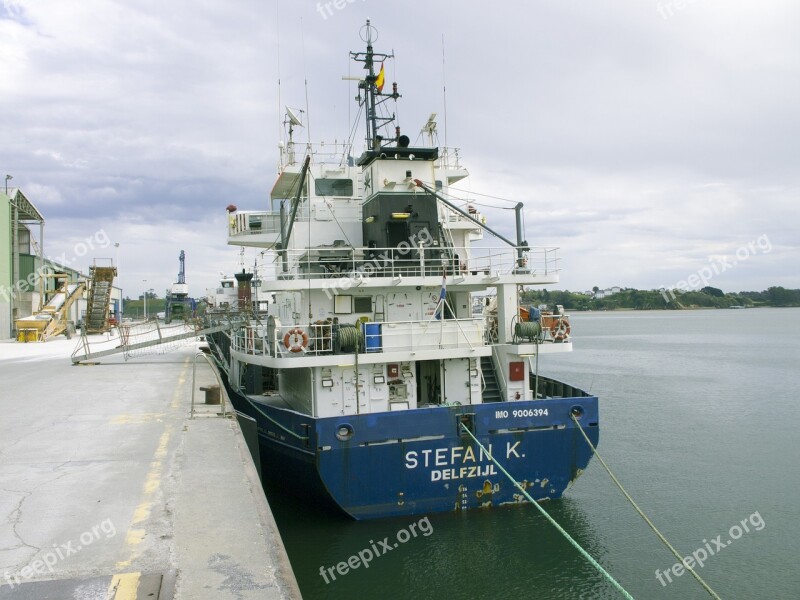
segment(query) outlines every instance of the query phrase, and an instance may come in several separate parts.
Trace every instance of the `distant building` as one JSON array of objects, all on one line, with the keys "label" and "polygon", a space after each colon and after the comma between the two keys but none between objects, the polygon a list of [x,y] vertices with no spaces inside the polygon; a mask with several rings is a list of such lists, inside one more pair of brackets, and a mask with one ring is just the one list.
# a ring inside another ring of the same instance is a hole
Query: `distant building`
[{"label": "distant building", "polygon": [[591,295],[593,295],[594,299],[601,299],[620,293],[622,290],[622,288],[618,286],[608,288],[601,290],[596,291],[598,292],[591,292]]}]

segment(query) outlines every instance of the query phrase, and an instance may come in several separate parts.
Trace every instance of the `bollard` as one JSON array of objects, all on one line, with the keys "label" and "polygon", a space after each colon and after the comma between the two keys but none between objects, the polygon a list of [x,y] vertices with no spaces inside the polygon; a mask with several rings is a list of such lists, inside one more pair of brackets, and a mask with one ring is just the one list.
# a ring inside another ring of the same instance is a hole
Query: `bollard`
[{"label": "bollard", "polygon": [[203,386],[198,389],[205,392],[205,404],[212,405],[217,405],[221,404],[220,393],[220,385],[212,385],[208,386]]}]

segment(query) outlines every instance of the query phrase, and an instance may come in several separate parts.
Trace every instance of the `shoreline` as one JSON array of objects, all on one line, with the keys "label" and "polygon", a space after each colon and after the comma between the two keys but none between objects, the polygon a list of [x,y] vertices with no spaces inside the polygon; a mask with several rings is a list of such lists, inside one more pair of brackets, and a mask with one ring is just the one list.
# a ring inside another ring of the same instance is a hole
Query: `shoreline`
[{"label": "shoreline", "polygon": [[662,309],[648,308],[621,307],[605,309],[588,309],[572,308],[565,306],[564,310],[571,313],[587,313],[591,312],[596,313],[621,312],[670,312],[693,311],[717,311],[740,310],[773,309],[798,309],[800,306],[749,306],[738,309],[730,307],[704,307],[698,306],[678,308],[666,308]]}]

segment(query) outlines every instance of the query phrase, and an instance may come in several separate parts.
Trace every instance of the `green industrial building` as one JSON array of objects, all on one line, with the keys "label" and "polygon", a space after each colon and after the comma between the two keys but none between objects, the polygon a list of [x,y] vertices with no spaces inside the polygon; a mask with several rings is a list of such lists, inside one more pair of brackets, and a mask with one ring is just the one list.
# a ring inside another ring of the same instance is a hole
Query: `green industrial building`
[{"label": "green industrial building", "polygon": [[[85,281],[89,278],[82,272],[57,263],[44,256],[44,218],[36,207],[19,188],[1,187],[0,192],[0,340],[16,337],[15,320],[35,314],[55,291],[57,282],[53,274],[66,274],[72,282]],[[69,318],[73,323],[79,323],[86,309],[86,299],[82,298],[71,307]],[[121,317],[121,289],[114,287],[111,293],[110,314]],[[11,177],[6,176],[6,185]]]}]

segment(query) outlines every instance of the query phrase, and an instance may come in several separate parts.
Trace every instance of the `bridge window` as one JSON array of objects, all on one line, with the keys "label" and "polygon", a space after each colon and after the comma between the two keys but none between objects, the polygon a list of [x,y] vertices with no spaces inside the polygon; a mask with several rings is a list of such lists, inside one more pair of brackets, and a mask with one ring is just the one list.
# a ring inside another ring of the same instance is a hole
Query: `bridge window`
[{"label": "bridge window", "polygon": [[322,179],[315,179],[315,194],[318,196],[353,196],[353,183],[352,179],[342,179],[324,178]]}]

